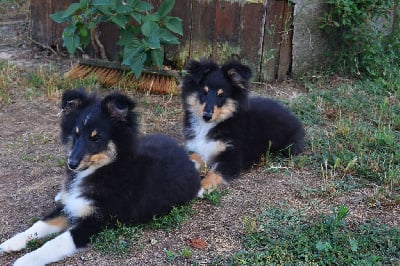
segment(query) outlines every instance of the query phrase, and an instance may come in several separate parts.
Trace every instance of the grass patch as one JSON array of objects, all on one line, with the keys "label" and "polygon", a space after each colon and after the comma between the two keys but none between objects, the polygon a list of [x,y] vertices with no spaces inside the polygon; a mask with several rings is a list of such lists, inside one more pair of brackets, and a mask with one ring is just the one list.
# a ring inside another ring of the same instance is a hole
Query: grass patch
[{"label": "grass patch", "polygon": [[318,169],[322,179],[328,183],[343,179],[363,179],[375,182],[386,187],[389,197],[386,199],[395,204],[400,204],[400,117],[400,80],[391,80],[377,79],[373,80],[358,81],[354,83],[343,83],[323,89],[316,87],[314,83],[306,83],[309,93],[297,99],[292,107],[306,126],[307,130],[307,139],[306,150],[303,156],[307,156],[307,160],[302,160],[302,164],[311,169]]},{"label": "grass patch", "polygon": [[107,254],[115,256],[122,256],[128,254],[132,248],[134,243],[138,241],[142,233],[142,230],[140,226],[127,226],[121,223],[117,223],[116,227],[112,229],[106,229],[101,232],[91,239],[92,247],[104,254]]},{"label": "grass patch", "polygon": [[340,206],[333,209],[332,214],[320,216],[316,221],[310,221],[310,217],[303,216],[300,211],[290,209],[285,211],[275,208],[266,209],[257,219],[245,219],[246,234],[244,238],[244,249],[228,258],[218,258],[214,263],[218,265],[396,265],[400,257],[400,230],[396,228],[390,228],[373,222],[354,226],[347,226],[345,220],[349,213],[347,206]]},{"label": "grass patch", "polygon": [[18,76],[18,71],[16,67],[10,64],[5,61],[0,61],[0,107],[11,102],[10,93],[11,87],[14,85],[16,77]]},{"label": "grass patch", "polygon": [[156,229],[167,230],[171,228],[177,228],[185,222],[188,218],[194,214],[194,212],[192,208],[192,205],[193,201],[178,207],[173,207],[173,208],[169,214],[163,216],[157,217],[153,217],[152,221],[150,223],[143,225],[144,228],[151,229]]},{"label": "grass patch", "polygon": [[117,256],[123,256],[129,253],[133,246],[141,237],[143,230],[148,229],[156,229],[167,230],[171,228],[177,228],[193,214],[192,205],[193,204],[189,203],[179,207],[174,207],[169,214],[159,217],[154,217],[152,221],[147,224],[134,226],[130,226],[117,222],[116,228],[107,228],[102,231],[91,239],[92,247],[102,253]]}]

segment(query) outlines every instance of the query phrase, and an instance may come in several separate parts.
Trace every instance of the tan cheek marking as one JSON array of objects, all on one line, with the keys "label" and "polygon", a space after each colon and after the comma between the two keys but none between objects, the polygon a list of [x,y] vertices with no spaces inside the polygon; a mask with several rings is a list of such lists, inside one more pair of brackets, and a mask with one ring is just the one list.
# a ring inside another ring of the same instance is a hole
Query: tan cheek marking
[{"label": "tan cheek marking", "polygon": [[221,89],[220,88],[217,92],[217,95],[220,96],[223,94],[223,90]]},{"label": "tan cheek marking", "polygon": [[207,175],[202,179],[201,184],[201,188],[203,188],[206,192],[210,192],[216,189],[220,185],[223,183],[223,179],[222,176],[213,171],[209,171]]},{"label": "tan cheek marking", "polygon": [[188,96],[186,101],[189,106],[191,111],[199,115],[199,117],[202,117],[203,115],[205,104],[200,104],[197,97],[197,93],[194,93],[189,96]]},{"label": "tan cheek marking", "polygon": [[79,134],[80,132],[79,128],[77,126],[75,130],[76,134]]},{"label": "tan cheek marking", "polygon": [[237,102],[233,100],[229,99],[228,99],[223,106],[219,108],[217,107],[214,108],[213,121],[220,122],[221,122],[231,117],[236,110],[237,108]]},{"label": "tan cheek marking", "polygon": [[90,158],[90,162],[95,164],[99,164],[103,162],[108,160],[109,158],[107,154],[103,153],[99,153],[99,154],[92,155]]},{"label": "tan cheek marking", "polygon": [[52,226],[55,226],[61,229],[61,230],[65,230],[68,226],[69,224],[67,219],[65,218],[67,217],[59,216],[54,218],[44,221],[48,224]]},{"label": "tan cheek marking", "polygon": [[208,86],[206,86],[205,85],[204,90],[207,94],[209,91],[209,90]]}]

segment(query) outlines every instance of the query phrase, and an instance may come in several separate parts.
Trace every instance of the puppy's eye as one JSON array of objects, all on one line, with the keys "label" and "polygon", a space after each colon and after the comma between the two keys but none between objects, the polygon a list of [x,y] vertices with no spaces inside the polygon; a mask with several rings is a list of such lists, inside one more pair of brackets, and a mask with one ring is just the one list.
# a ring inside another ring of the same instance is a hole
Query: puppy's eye
[{"label": "puppy's eye", "polygon": [[90,140],[96,142],[98,142],[101,138],[101,137],[95,129],[90,135]]},{"label": "puppy's eye", "polygon": [[78,127],[76,127],[75,130],[75,137],[78,138],[80,137],[80,131]]},{"label": "puppy's eye", "polygon": [[223,97],[223,93],[224,93],[222,89],[219,89],[217,92],[217,96],[219,97]]}]

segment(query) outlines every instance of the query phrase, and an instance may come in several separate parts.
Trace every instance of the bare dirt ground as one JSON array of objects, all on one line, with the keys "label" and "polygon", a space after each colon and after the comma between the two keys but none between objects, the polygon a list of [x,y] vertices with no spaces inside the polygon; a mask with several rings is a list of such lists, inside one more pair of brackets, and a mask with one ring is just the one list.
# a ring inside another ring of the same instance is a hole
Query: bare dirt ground
[{"label": "bare dirt ground", "polygon": [[[121,258],[102,254],[90,247],[68,259],[54,264],[55,265],[189,265],[195,262],[201,265],[208,265],[215,257],[229,255],[242,249],[242,237],[245,232],[244,220],[248,217],[255,217],[268,207],[277,206],[288,208],[302,209],[311,219],[322,213],[330,213],[332,207],[345,203],[350,209],[349,223],[360,223],[367,220],[376,219],[393,226],[400,226],[400,206],[372,206],[367,199],[377,193],[378,187],[372,183],[345,192],[322,194],[311,192],[321,190],[325,185],[319,169],[299,169],[280,167],[276,165],[257,166],[244,174],[226,187],[228,193],[222,197],[221,206],[214,206],[204,200],[197,200],[193,206],[195,214],[179,228],[167,231],[157,230],[146,230],[131,253]],[[63,178],[63,165],[64,151],[59,141],[58,117],[60,97],[49,97],[44,94],[31,95],[29,87],[12,86],[11,90],[11,103],[0,107],[0,242],[29,227],[34,219],[40,218],[54,207],[53,199]],[[141,120],[141,132],[145,134],[160,132],[174,137],[183,142],[181,130],[182,112],[179,96],[170,97],[166,96],[148,95],[137,92],[126,92],[136,100]],[[28,73],[32,68],[51,65],[62,73],[70,68],[73,59],[57,58],[30,46],[27,41],[19,41],[0,45],[0,59],[15,64]],[[291,99],[304,92],[301,86],[293,82],[288,82],[278,85],[257,85],[257,93],[263,95]],[[203,249],[191,248],[193,255],[188,259],[179,257],[172,262],[167,262],[165,250],[179,252],[189,246],[188,240],[196,238],[204,240],[206,245]],[[14,260],[26,252],[26,251],[0,256],[0,265],[11,265]],[[274,175],[266,169],[275,167]]]}]

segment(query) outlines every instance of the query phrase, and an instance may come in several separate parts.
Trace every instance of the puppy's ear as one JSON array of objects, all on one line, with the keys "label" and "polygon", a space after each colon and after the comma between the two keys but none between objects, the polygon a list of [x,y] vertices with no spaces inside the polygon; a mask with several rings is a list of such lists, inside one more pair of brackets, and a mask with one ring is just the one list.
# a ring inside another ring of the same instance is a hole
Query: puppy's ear
[{"label": "puppy's ear", "polygon": [[68,90],[63,93],[61,104],[61,120],[60,124],[61,130],[61,143],[66,144],[69,138],[72,134],[73,129],[76,125],[76,121],[82,109],[86,107],[90,102],[90,97],[86,93],[83,88],[75,90]]},{"label": "puppy's ear", "polygon": [[225,76],[232,81],[233,84],[243,89],[245,89],[249,80],[250,79],[252,74],[251,70],[248,66],[244,65],[237,61],[232,61],[223,65],[221,68]]},{"label": "puppy's ear", "polygon": [[101,104],[101,108],[103,112],[107,114],[112,120],[117,121],[127,122],[132,114],[131,113],[135,106],[134,102],[128,97],[119,93],[116,92],[109,95],[104,98]]},{"label": "puppy's ear", "polygon": [[200,61],[192,60],[192,62],[191,60],[186,68],[186,71],[191,75],[192,79],[196,84],[200,84],[205,78],[208,74],[209,73],[217,69],[218,69],[218,65],[215,62],[211,61],[204,60]]},{"label": "puppy's ear", "polygon": [[72,112],[77,111],[83,108],[87,104],[88,100],[88,96],[82,87],[81,89],[73,90],[68,90],[63,93],[61,106],[62,112],[66,115],[67,115]]}]

